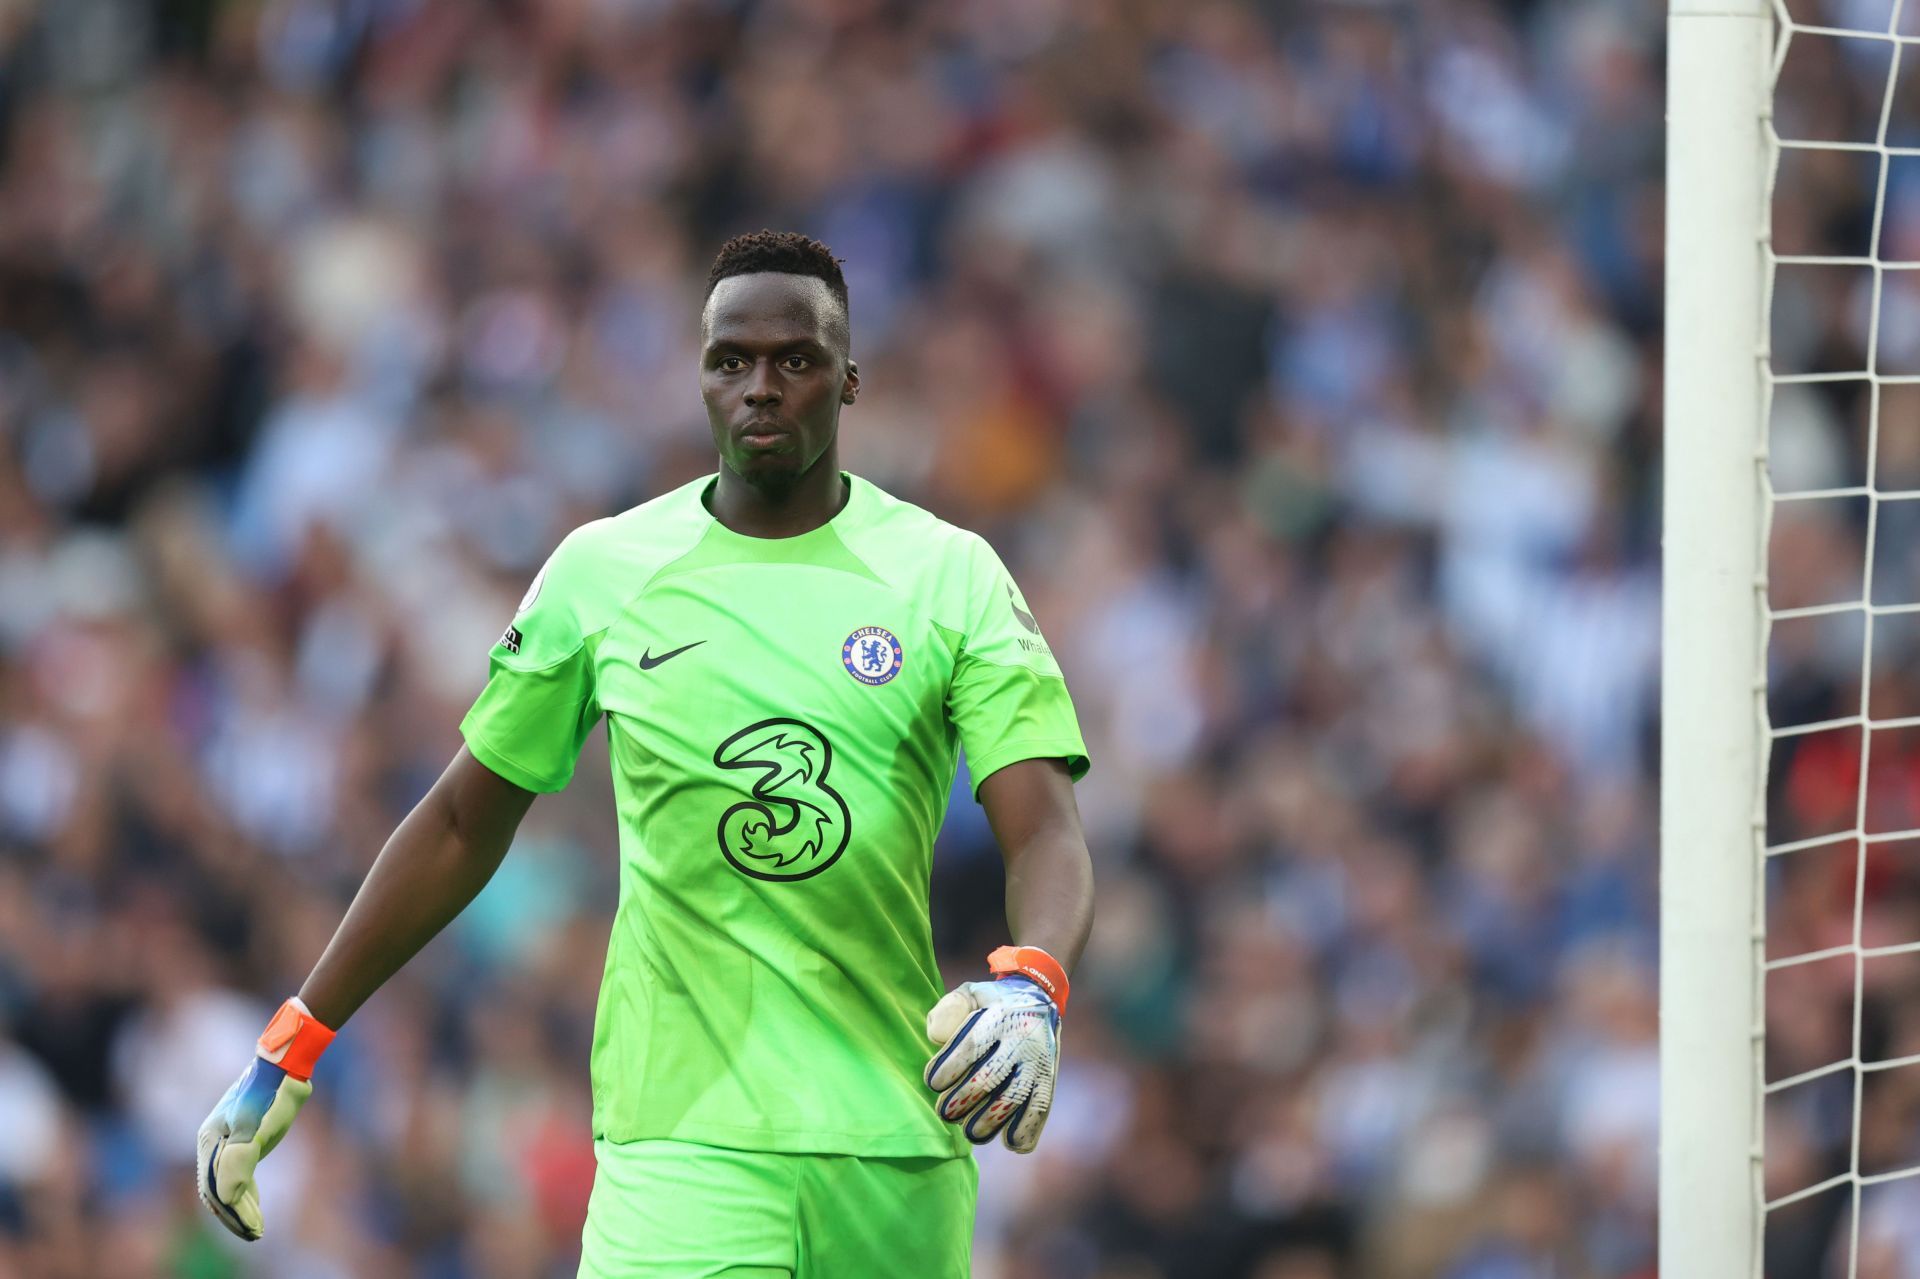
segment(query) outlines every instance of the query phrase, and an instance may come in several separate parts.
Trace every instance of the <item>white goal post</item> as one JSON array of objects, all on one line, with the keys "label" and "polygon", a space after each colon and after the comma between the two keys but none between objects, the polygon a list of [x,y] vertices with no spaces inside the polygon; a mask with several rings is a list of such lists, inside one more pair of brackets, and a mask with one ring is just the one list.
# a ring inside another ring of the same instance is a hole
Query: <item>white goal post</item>
[{"label": "white goal post", "polygon": [[1764,1217],[1761,1173],[1763,924],[1759,869],[1764,855],[1765,715],[1765,341],[1767,138],[1774,22],[1767,0],[1672,0],[1669,8],[1664,423],[1660,1056],[1661,1062],[1660,1273],[1687,1279],[1752,1279],[1759,1275]]}]

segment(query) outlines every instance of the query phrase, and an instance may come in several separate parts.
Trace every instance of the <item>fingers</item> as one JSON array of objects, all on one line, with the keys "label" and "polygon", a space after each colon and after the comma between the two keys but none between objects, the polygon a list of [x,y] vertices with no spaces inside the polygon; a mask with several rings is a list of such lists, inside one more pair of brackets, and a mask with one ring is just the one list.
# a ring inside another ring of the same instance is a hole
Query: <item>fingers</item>
[{"label": "fingers", "polygon": [[250,1240],[257,1239],[264,1233],[255,1174],[260,1155],[257,1144],[252,1142],[237,1143],[229,1138],[216,1152],[211,1163],[213,1196],[228,1209],[246,1231],[243,1237]]},{"label": "fingers", "polygon": [[227,1205],[237,1207],[239,1202],[253,1187],[256,1170],[260,1155],[256,1142],[237,1142],[229,1138],[218,1147],[211,1163],[212,1187],[217,1198]]},{"label": "fingers", "polygon": [[939,1000],[929,1012],[927,1022],[928,1037],[935,1043],[944,1044],[950,1042],[968,1018],[980,1008],[978,1002],[965,985],[948,993]]},{"label": "fingers", "polygon": [[998,1038],[992,1034],[993,1023],[987,1016],[985,1010],[976,1010],[961,1027],[944,1049],[929,1062],[926,1073],[926,1084],[937,1091],[944,1091],[961,1081],[977,1067],[982,1059],[998,1045]]},{"label": "fingers", "polygon": [[1012,1055],[994,1046],[940,1100],[938,1111],[943,1120],[955,1122],[965,1117],[1010,1080],[1016,1068]]},{"label": "fingers", "polygon": [[1000,1084],[991,1091],[963,1126],[963,1133],[974,1144],[989,1143],[1033,1092],[1032,1069],[1016,1066]]},{"label": "fingers", "polygon": [[1048,1071],[1038,1077],[1031,1095],[1012,1115],[1006,1129],[1005,1143],[1009,1149],[1022,1154],[1032,1153],[1036,1148],[1050,1111],[1055,1079],[1054,1074]]},{"label": "fingers", "polygon": [[236,1180],[237,1166],[231,1157],[247,1149],[246,1145],[234,1146],[229,1138],[204,1128],[198,1146],[196,1177],[198,1195],[215,1217],[232,1233],[245,1241],[255,1241],[263,1235],[263,1225],[256,1190],[250,1178],[252,1168],[258,1157],[245,1162],[249,1179],[243,1183]]},{"label": "fingers", "polygon": [[232,1205],[234,1214],[246,1228],[249,1233],[246,1237],[251,1241],[256,1241],[264,1235],[263,1217],[259,1202],[257,1184],[248,1180],[241,1189]]}]

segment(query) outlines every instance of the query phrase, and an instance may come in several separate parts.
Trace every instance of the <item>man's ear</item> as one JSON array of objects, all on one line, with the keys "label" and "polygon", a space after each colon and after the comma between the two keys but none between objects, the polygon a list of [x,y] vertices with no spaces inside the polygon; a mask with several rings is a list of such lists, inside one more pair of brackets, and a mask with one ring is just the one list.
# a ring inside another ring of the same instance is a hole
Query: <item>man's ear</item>
[{"label": "man's ear", "polygon": [[853,360],[849,359],[847,363],[847,377],[841,398],[843,405],[852,405],[856,400],[859,389],[859,377],[857,365]]}]

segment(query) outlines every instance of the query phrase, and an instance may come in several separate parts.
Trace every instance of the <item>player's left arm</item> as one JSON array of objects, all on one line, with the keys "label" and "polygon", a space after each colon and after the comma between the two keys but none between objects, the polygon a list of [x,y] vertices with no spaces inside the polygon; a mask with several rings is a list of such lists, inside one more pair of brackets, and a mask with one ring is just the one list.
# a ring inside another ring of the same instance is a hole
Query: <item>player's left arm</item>
[{"label": "player's left arm", "polygon": [[999,768],[980,782],[978,794],[1006,861],[1007,913],[1014,945],[999,948],[989,958],[995,981],[964,983],[938,1002],[928,1016],[928,1036],[944,1046],[927,1067],[927,1085],[942,1092],[938,1112],[978,1145],[1003,1133],[1007,1147],[1024,1154],[1035,1149],[1050,1109],[1058,1067],[1061,1017],[1068,995],[1067,970],[1077,961],[1092,926],[1093,872],[1066,761],[1056,757],[1024,759]]},{"label": "player's left arm", "polygon": [[949,713],[962,738],[977,792],[1007,863],[1007,916],[1014,944],[998,948],[988,958],[995,980],[965,982],[938,1001],[928,1015],[928,1036],[942,1047],[926,1067],[925,1080],[940,1095],[938,1112],[978,1145],[1002,1133],[1009,1148],[1024,1153],[1034,1150],[1050,1109],[1059,1057],[1061,1017],[1068,1003],[1068,973],[1086,944],[1093,916],[1093,871],[1071,785],[1090,767],[1066,685],[1039,625],[997,555],[977,537],[969,542],[966,613],[948,698]]},{"label": "player's left arm", "polygon": [[1067,765],[1061,758],[1033,758],[1009,764],[982,780],[977,793],[1006,862],[1006,911],[1014,945],[1043,949],[1070,974],[1085,946],[1093,920],[1094,881],[1092,865]]}]

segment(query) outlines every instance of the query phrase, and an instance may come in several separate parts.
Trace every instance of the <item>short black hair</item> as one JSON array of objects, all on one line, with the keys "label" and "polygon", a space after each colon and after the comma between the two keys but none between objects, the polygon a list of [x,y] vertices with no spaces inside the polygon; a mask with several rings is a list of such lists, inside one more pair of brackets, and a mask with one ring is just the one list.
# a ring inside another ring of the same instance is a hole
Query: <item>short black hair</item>
[{"label": "short black hair", "polygon": [[734,236],[722,245],[709,272],[705,295],[709,297],[720,281],[733,276],[765,272],[773,272],[811,276],[823,280],[839,303],[844,314],[848,312],[848,291],[839,260],[823,243],[797,232],[764,230]]}]

